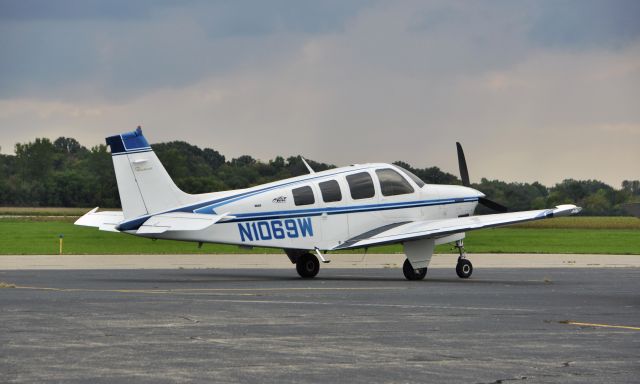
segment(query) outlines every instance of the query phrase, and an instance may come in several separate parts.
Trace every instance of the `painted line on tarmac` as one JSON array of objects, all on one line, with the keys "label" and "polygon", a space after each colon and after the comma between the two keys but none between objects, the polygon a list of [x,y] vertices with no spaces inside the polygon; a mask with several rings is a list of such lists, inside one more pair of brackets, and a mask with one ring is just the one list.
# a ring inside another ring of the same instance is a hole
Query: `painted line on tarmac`
[{"label": "painted line on tarmac", "polygon": [[[343,288],[335,287],[265,288],[215,288],[162,290],[156,289],[94,289],[72,288],[63,288],[28,286],[16,286],[15,289],[35,290],[61,292],[88,292],[121,293],[166,294],[202,294],[220,292],[241,292],[236,295],[249,296],[256,296],[247,292],[280,291],[343,291],[394,290],[407,290],[409,287],[347,287]],[[349,302],[343,303],[311,301],[258,300],[209,299],[205,301],[213,302],[245,304],[269,304],[292,305],[310,305],[333,306],[344,304],[357,307],[382,307],[406,309],[434,309],[480,311],[534,312],[540,312],[537,309],[483,307],[432,305],[391,304],[375,303],[355,303]]]},{"label": "painted line on tarmac", "polygon": [[221,299],[209,299],[208,302],[213,302],[246,304],[272,304],[295,305],[316,305],[337,306],[343,304],[348,306],[361,307],[386,307],[406,309],[447,309],[475,311],[496,311],[519,312],[540,312],[540,309],[507,308],[487,307],[448,306],[444,305],[423,305],[401,304],[364,303],[358,303],[346,302],[342,303],[338,302],[299,301],[262,300],[243,300]]},{"label": "painted line on tarmac", "polygon": [[580,326],[594,327],[601,328],[608,328],[623,329],[640,331],[640,327],[629,326],[621,325],[613,325],[607,324],[589,323],[580,322],[568,321],[562,321],[559,323],[564,324],[566,324]]},{"label": "painted line on tarmac", "polygon": [[356,291],[379,290],[407,290],[408,287],[317,287],[307,287],[267,288],[187,288],[165,289],[99,289],[77,288],[61,288],[49,287],[27,286],[14,286],[15,289],[35,290],[65,292],[103,292],[126,293],[145,293],[160,294],[165,293],[216,292],[252,292],[275,291]]}]

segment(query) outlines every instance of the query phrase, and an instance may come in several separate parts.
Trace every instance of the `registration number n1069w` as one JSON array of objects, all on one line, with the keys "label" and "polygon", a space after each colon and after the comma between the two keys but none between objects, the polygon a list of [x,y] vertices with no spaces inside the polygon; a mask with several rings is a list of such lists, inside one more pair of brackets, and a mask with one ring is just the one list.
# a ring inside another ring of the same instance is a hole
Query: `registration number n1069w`
[{"label": "registration number n1069w", "polygon": [[306,237],[313,237],[313,230],[311,218],[292,218],[290,219],[246,222],[244,223],[238,223],[238,229],[242,242],[251,241]]}]

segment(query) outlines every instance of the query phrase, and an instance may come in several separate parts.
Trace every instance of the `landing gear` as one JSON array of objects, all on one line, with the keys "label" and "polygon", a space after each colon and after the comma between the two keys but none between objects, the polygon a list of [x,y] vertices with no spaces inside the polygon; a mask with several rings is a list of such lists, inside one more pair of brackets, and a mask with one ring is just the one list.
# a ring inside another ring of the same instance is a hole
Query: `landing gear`
[{"label": "landing gear", "polygon": [[414,269],[408,259],[405,259],[405,261],[403,265],[403,272],[406,279],[411,281],[414,280],[423,280],[427,273],[427,269],[426,267],[424,268]]},{"label": "landing gear", "polygon": [[455,247],[458,248],[460,256],[459,255],[458,261],[456,267],[456,271],[457,275],[461,278],[468,278],[472,275],[473,269],[472,263],[466,258],[466,254],[464,250],[464,244],[462,240],[457,240]]},{"label": "landing gear", "polygon": [[473,268],[472,264],[469,260],[465,259],[459,259],[457,264],[456,267],[456,271],[457,275],[461,278],[469,278],[473,272]]},{"label": "landing gear", "polygon": [[320,264],[318,258],[314,255],[310,253],[302,253],[297,257],[296,264],[296,269],[299,275],[303,278],[307,278],[307,279],[315,277],[318,273],[320,268]]}]

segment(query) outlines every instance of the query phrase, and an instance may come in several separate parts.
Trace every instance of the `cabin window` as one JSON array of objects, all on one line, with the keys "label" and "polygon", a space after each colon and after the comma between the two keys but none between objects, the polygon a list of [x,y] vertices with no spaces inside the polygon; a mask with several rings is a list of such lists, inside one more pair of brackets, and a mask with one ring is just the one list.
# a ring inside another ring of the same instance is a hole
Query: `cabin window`
[{"label": "cabin window", "polygon": [[403,168],[398,166],[399,169],[403,172],[418,185],[419,188],[422,188],[425,184],[425,182],[417,176],[411,172]]},{"label": "cabin window", "polygon": [[308,186],[297,188],[292,190],[294,202],[296,206],[303,205],[309,205],[314,204],[315,201],[312,189]]},{"label": "cabin window", "polygon": [[362,173],[357,173],[346,176],[347,181],[350,189],[351,197],[354,199],[361,199],[370,198],[375,195],[373,180],[368,172],[360,172]]},{"label": "cabin window", "polygon": [[380,182],[381,190],[383,196],[392,196],[412,193],[415,191],[404,177],[403,177],[397,172],[391,169],[378,169],[376,173]]},{"label": "cabin window", "polygon": [[323,201],[328,203],[329,202],[334,202],[341,201],[342,197],[340,187],[336,180],[328,180],[330,181],[320,182],[319,185],[322,195]]}]

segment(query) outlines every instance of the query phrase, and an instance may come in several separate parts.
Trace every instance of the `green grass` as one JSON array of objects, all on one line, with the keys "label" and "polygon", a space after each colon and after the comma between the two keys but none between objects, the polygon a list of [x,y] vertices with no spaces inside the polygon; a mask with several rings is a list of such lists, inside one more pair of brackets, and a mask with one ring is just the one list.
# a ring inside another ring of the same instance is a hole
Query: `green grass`
[{"label": "green grass", "polygon": [[540,228],[563,229],[631,229],[640,230],[640,219],[635,217],[600,217],[578,216],[571,216],[569,217],[561,217],[550,220],[541,220],[528,222],[511,227],[514,228]]},{"label": "green grass", "polygon": [[[280,249],[255,248],[251,250],[228,245],[206,244],[200,249],[193,243],[162,240],[154,241],[124,234],[105,232],[90,228],[74,226],[70,220],[66,218],[54,221],[22,218],[0,218],[0,254],[58,254],[59,234],[64,234],[64,254],[200,254],[223,253],[282,253]],[[472,253],[579,253],[608,254],[640,254],[640,229],[588,229],[519,227],[481,230],[468,232],[465,242],[467,252]],[[370,253],[399,253],[403,249],[398,245],[371,248]],[[437,247],[438,253],[455,252],[449,245]]]},{"label": "green grass", "polygon": [[[77,208],[55,207],[0,207],[0,216],[72,216],[79,217],[92,209],[94,207],[88,208]],[[100,209],[103,210],[110,210],[108,209]]]}]

